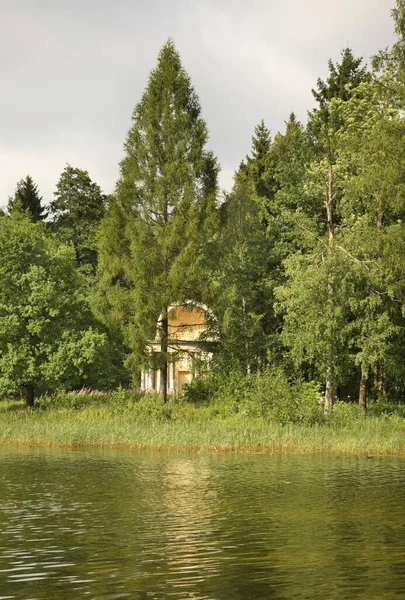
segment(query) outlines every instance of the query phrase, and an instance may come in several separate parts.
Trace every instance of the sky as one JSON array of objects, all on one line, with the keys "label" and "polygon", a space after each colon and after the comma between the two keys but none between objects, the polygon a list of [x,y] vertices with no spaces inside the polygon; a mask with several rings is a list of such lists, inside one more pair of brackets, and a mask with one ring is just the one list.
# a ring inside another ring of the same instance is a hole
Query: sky
[{"label": "sky", "polygon": [[197,0],[26,0],[0,0],[0,207],[5,206],[18,181],[29,173],[38,186],[45,205],[52,200],[56,184],[66,164],[86,170],[107,194],[112,192],[119,175],[119,162],[123,156],[123,144],[131,122],[131,113],[147,85],[149,72],[155,67],[159,50],[171,36],[199,97],[210,134],[208,145],[221,164],[220,187],[230,190],[233,173],[250,149],[254,127],[263,119],[273,134],[284,129],[284,124],[292,110],[305,123],[307,111],[315,105],[310,91],[319,77],[327,78],[327,59],[339,60],[342,49],[350,45],[355,56],[363,56],[366,61],[378,50],[392,44],[395,39],[390,11],[395,0]]}]

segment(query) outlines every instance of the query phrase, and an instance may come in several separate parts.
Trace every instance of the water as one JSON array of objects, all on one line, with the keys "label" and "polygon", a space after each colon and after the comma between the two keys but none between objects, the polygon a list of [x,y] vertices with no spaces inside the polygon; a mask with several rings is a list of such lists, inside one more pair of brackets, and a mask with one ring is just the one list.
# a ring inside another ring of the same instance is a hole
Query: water
[{"label": "water", "polygon": [[405,597],[405,463],[403,459],[246,456],[186,455],[104,452],[17,451],[1,450],[0,455],[0,599],[37,600],[62,600],[131,598],[135,600],[162,599],[258,600],[263,599],[345,599],[384,600]]}]

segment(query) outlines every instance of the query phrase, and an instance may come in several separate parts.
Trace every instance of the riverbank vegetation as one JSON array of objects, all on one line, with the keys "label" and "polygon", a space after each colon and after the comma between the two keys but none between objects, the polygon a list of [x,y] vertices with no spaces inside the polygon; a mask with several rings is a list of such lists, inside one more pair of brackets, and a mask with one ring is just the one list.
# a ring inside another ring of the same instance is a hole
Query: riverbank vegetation
[{"label": "riverbank vegetation", "polygon": [[[211,448],[273,447],[275,433],[279,448],[330,449],[337,430],[350,447],[373,452],[399,451],[405,385],[405,1],[397,0],[393,14],[397,43],[375,55],[368,66],[347,47],[337,61],[329,60],[327,77],[314,82],[314,107],[304,125],[288,114],[285,131],[272,137],[264,120],[255,127],[250,153],[235,171],[233,190],[221,194],[218,188],[219,165],[208,145],[208,131],[197,95],[172,40],[164,44],[143,95],[134,110],[114,195],[106,196],[85,170],[67,165],[56,185],[54,198],[45,205],[31,175],[20,181],[5,211],[0,213],[0,396],[17,401],[2,404],[3,441],[112,444],[143,444]],[[167,398],[168,363],[181,359],[170,348],[168,306],[189,301],[209,306],[210,320],[206,338],[211,342],[210,377],[192,383],[183,401]],[[136,402],[122,391],[87,395],[85,406],[73,405],[81,395],[67,393],[85,386],[101,391],[139,387],[141,369],[161,369],[161,407],[148,395]],[[37,398],[38,412],[23,411],[18,401],[23,390],[29,408]],[[353,411],[354,398],[364,414],[369,404],[367,421]],[[159,342],[159,352],[151,352],[149,341]]]},{"label": "riverbank vegetation", "polygon": [[404,408],[397,405],[371,403],[367,417],[359,411],[356,406],[345,403],[336,404],[332,415],[326,419],[322,410],[315,415],[303,409],[299,418],[296,413],[289,419],[285,411],[280,413],[281,420],[276,420],[271,410],[260,415],[249,412],[248,399],[239,400],[219,398],[211,403],[195,403],[183,398],[169,397],[167,403],[163,404],[159,395],[150,393],[144,394],[119,391],[108,395],[61,394],[55,397],[40,397],[35,410],[27,408],[22,401],[0,401],[0,446],[10,445],[75,448],[119,448],[199,452],[292,453],[299,454],[322,453],[337,455],[355,455],[367,458],[378,456],[405,456],[405,421]]}]

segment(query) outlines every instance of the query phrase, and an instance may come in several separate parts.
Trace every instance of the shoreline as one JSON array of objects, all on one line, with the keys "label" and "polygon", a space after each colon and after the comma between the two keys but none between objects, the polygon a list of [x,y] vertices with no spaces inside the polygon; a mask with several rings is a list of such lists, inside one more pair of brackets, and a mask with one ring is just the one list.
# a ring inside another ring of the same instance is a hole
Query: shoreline
[{"label": "shoreline", "polygon": [[159,406],[159,412],[148,414],[140,404],[119,407],[94,403],[83,407],[67,408],[56,406],[46,409],[26,410],[21,402],[1,401],[0,406],[0,447],[22,447],[74,449],[105,449],[224,454],[277,454],[381,457],[386,456],[405,457],[405,419],[398,415],[365,417],[353,412],[355,416],[345,415],[344,419],[310,425],[298,423],[281,424],[259,418],[247,417],[240,414],[221,415],[213,414],[211,408],[179,405],[169,415],[167,405]]},{"label": "shoreline", "polygon": [[405,458],[405,449],[398,451],[387,449],[385,451],[375,450],[371,447],[368,453],[360,449],[351,451],[343,449],[327,448],[300,448],[290,449],[284,446],[276,447],[266,446],[262,448],[246,447],[221,447],[163,444],[133,443],[126,444],[120,443],[103,443],[83,442],[76,443],[23,440],[25,441],[11,439],[6,442],[0,441],[0,449],[35,449],[76,450],[99,450],[149,452],[201,454],[227,455],[232,454],[236,455],[303,456],[345,457],[370,459],[393,458]]}]

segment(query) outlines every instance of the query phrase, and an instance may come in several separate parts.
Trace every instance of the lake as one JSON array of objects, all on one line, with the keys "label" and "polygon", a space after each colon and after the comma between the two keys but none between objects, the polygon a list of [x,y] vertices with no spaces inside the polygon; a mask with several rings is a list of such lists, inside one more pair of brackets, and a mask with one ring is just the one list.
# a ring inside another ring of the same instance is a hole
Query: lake
[{"label": "lake", "polygon": [[384,600],[405,597],[405,460],[386,458],[346,458],[256,455],[184,455],[140,452],[23,450],[1,449],[0,454],[0,599],[39,600],[119,599],[182,599],[238,600],[345,599]]}]

